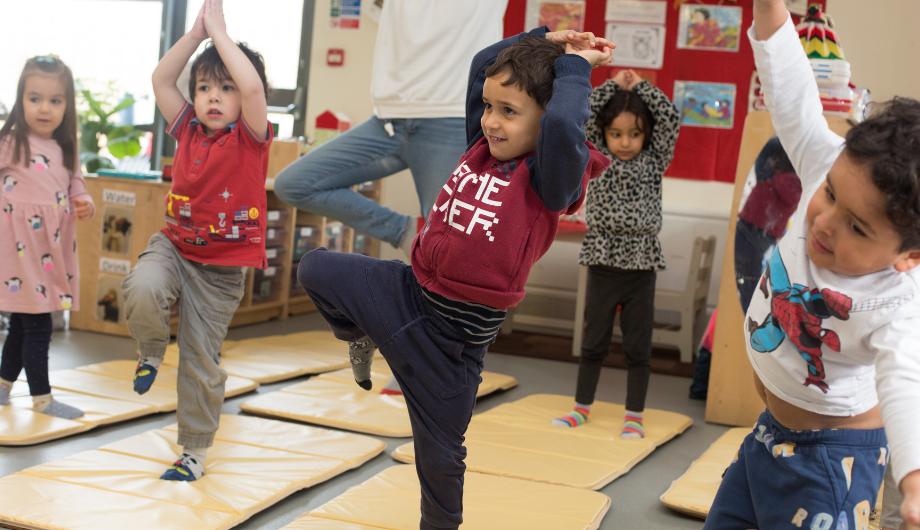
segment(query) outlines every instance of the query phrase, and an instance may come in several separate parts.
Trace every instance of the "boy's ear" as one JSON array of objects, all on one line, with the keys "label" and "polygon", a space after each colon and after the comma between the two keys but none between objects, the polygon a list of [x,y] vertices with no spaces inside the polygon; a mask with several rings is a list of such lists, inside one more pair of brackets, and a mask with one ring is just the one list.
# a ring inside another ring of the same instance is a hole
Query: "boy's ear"
[{"label": "boy's ear", "polygon": [[920,249],[916,249],[907,251],[901,254],[897,261],[894,264],[894,268],[899,272],[907,272],[920,265]]}]

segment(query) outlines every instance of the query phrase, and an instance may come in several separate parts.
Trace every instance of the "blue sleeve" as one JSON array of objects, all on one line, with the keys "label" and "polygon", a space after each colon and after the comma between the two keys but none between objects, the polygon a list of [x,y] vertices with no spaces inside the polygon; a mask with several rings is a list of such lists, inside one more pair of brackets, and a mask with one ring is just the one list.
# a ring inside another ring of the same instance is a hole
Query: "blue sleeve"
[{"label": "blue sleeve", "polygon": [[589,149],[586,143],[585,127],[590,115],[589,106],[591,65],[586,59],[574,54],[564,54],[555,60],[555,77],[552,96],[541,119],[541,125],[535,157],[527,161],[530,166],[533,186],[547,208],[553,211],[563,211],[579,199],[582,191],[582,180],[589,161]]},{"label": "blue sleeve", "polygon": [[469,75],[466,105],[466,126],[468,147],[472,146],[482,134],[480,122],[484,109],[482,98],[486,70],[494,63],[498,55],[503,49],[528,36],[544,38],[548,30],[544,26],[507,38],[479,51],[472,60]]}]

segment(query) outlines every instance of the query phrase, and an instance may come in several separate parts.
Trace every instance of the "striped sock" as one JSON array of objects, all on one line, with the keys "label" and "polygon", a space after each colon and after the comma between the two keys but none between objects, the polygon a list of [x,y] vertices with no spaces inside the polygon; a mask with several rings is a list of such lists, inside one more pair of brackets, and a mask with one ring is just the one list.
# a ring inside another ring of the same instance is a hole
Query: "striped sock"
[{"label": "striped sock", "polygon": [[645,437],[645,432],[643,424],[643,416],[642,412],[635,412],[627,410],[625,414],[623,426],[621,433],[621,438],[628,439],[640,439]]},{"label": "striped sock", "polygon": [[590,405],[576,404],[573,411],[566,415],[552,420],[552,424],[556,426],[572,428],[582,425],[588,421],[590,410]]}]

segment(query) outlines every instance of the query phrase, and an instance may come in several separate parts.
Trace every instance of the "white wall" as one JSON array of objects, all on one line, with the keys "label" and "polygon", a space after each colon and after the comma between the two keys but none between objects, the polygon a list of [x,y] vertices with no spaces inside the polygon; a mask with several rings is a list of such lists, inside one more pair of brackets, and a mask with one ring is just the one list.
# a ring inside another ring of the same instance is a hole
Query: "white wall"
[{"label": "white wall", "polygon": [[920,70],[917,66],[917,59],[920,55],[920,39],[917,35],[917,24],[920,19],[920,0],[888,0],[871,2],[860,0],[828,0],[827,11],[833,21],[847,59],[851,64],[852,80],[857,86],[869,88],[875,101],[886,101],[895,95],[906,96],[920,99]]}]

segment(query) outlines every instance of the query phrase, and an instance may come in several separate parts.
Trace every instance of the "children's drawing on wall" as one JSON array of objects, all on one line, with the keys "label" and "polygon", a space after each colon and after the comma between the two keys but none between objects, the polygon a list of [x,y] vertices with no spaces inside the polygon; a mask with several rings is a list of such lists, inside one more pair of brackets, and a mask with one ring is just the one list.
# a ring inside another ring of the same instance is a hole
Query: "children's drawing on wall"
[{"label": "children's drawing on wall", "polygon": [[615,22],[607,22],[605,37],[618,44],[613,61],[614,66],[660,69],[663,65],[665,38],[665,26],[661,25],[626,24]]},{"label": "children's drawing on wall", "polygon": [[736,93],[736,88],[734,84],[713,83],[688,81],[675,81],[674,92],[674,102],[681,114],[681,122],[683,126],[732,129],[734,120]]},{"label": "children's drawing on wall", "polygon": [[741,7],[691,4],[681,5],[677,43],[678,48],[737,52],[739,45],[739,36],[741,32],[742,16],[742,11]]},{"label": "children's drawing on wall", "polygon": [[572,29],[578,31],[584,31],[585,5],[585,0],[559,0],[555,1],[543,0],[527,0],[527,22],[525,26],[529,28],[544,25],[548,27],[550,31],[556,31]]},{"label": "children's drawing on wall", "polygon": [[107,274],[99,274],[96,301],[96,316],[97,320],[115,323],[120,323],[124,321],[124,316],[122,313],[122,286],[123,276]]},{"label": "children's drawing on wall", "polygon": [[131,243],[131,237],[133,222],[133,209],[120,206],[114,206],[106,205],[103,216],[102,251],[117,253],[128,255],[130,251]]}]

